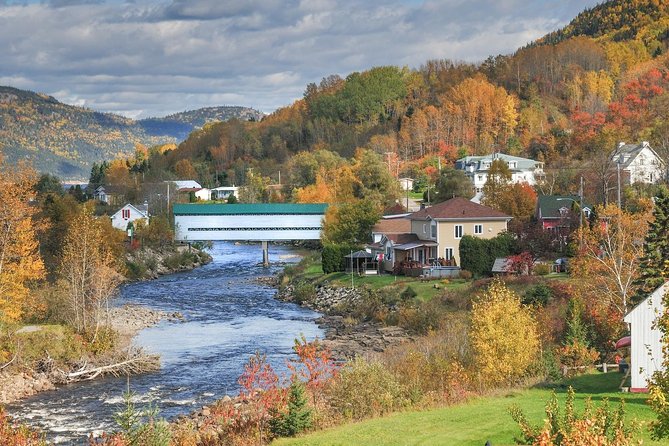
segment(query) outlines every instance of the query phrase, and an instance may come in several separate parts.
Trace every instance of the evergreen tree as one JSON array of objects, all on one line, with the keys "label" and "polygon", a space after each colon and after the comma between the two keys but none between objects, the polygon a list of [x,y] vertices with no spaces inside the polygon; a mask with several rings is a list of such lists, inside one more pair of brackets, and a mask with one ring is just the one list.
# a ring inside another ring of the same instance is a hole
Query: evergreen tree
[{"label": "evergreen tree", "polygon": [[631,304],[635,305],[644,299],[649,295],[669,278],[669,193],[666,188],[661,188],[655,200],[655,204],[653,212],[653,221],[650,222],[644,245],[644,255],[640,261],[640,275],[635,281],[636,292],[631,300]]},{"label": "evergreen tree", "polygon": [[312,421],[312,410],[307,407],[307,398],[305,392],[305,385],[301,382],[296,380],[291,383],[288,400],[288,412],[276,415],[270,422],[270,429],[274,435],[282,437],[288,437],[293,436],[311,427]]}]

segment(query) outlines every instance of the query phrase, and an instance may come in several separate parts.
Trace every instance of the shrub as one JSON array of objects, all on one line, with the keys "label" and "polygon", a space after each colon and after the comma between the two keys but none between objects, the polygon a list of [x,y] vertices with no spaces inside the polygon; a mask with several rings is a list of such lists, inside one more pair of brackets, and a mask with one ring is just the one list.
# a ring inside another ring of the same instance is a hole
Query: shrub
[{"label": "shrub", "polygon": [[114,418],[117,424],[121,430],[120,437],[128,446],[170,446],[171,435],[168,423],[163,419],[158,419],[158,409],[151,405],[143,409],[136,408],[134,401],[135,394],[129,390],[123,394],[123,409],[117,413]]},{"label": "shrub", "polygon": [[545,306],[553,297],[553,292],[551,288],[545,284],[541,283],[527,290],[523,297],[522,302],[525,305],[534,305]]},{"label": "shrub", "polygon": [[346,418],[358,420],[369,417],[381,415],[403,407],[407,402],[402,396],[402,390],[399,384],[388,370],[379,362],[368,362],[358,357],[346,364],[332,381],[327,391],[332,410]]},{"label": "shrub", "polygon": [[539,263],[534,266],[533,270],[534,274],[540,276],[544,276],[549,274],[551,270],[551,268],[548,264],[544,263]]},{"label": "shrub", "polygon": [[469,270],[466,270],[464,269],[460,271],[459,276],[462,279],[467,280],[471,280],[473,275],[472,274]]},{"label": "shrub", "polygon": [[292,297],[294,301],[299,304],[307,303],[315,301],[316,296],[316,290],[313,284],[306,282],[301,281],[295,284]]},{"label": "shrub", "polygon": [[27,446],[46,446],[47,444],[43,437],[37,432],[32,430],[26,426],[16,424],[7,416],[2,407],[0,407],[0,444],[10,446],[14,445]]},{"label": "shrub", "polygon": [[623,399],[617,409],[612,410],[606,397],[598,408],[594,411],[590,398],[586,402],[585,411],[580,415],[574,411],[574,392],[571,385],[568,390],[563,416],[561,416],[555,391],[545,407],[546,418],[543,427],[532,426],[523,412],[518,406],[512,406],[509,411],[513,419],[518,423],[521,430],[521,436],[515,440],[520,444],[530,444],[542,446],[591,445],[610,446],[631,446],[635,432],[639,429],[636,425],[626,426],[624,418],[625,414],[625,405]]},{"label": "shrub", "polygon": [[397,325],[411,332],[419,334],[426,334],[431,331],[439,329],[444,311],[439,305],[438,299],[434,299],[428,302],[420,302],[402,305],[399,310]]}]

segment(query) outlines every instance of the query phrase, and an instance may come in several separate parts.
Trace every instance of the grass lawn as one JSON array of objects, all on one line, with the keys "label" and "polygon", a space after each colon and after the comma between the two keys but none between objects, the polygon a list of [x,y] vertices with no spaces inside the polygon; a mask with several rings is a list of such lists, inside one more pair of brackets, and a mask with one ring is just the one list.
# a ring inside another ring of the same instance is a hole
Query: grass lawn
[{"label": "grass lawn", "polygon": [[[506,392],[498,396],[473,399],[467,403],[439,409],[423,411],[409,411],[362,422],[348,424],[295,439],[280,439],[271,444],[279,446],[296,445],[320,446],[349,445],[459,445],[483,446],[488,439],[493,446],[514,445],[514,436],[519,435],[519,429],[508,413],[508,408],[513,404],[520,406],[534,424],[543,424],[545,402],[551,397],[551,389],[533,388]],[[574,386],[576,393],[576,407],[579,411],[583,409],[585,399],[590,396],[595,404],[608,397],[614,408],[623,396],[626,402],[627,420],[636,419],[645,423],[639,435],[645,445],[667,444],[652,441],[646,427],[648,421],[654,419],[654,414],[646,404],[646,394],[623,394],[616,391],[621,379],[617,372],[606,373],[596,373],[575,378],[568,383]],[[556,389],[562,408],[566,393],[566,385]]]}]

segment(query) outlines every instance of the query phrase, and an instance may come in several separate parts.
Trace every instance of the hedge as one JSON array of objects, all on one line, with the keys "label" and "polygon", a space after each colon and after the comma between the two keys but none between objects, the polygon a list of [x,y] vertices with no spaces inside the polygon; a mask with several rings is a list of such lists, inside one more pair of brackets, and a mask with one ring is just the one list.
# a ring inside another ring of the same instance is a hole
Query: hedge
[{"label": "hedge", "polygon": [[345,256],[360,249],[359,247],[342,244],[327,244],[323,246],[322,253],[322,264],[323,272],[327,274],[332,272],[343,271],[346,269],[346,260]]},{"label": "hedge", "polygon": [[461,269],[470,271],[475,276],[483,276],[490,275],[495,259],[499,257],[506,257],[515,253],[516,249],[516,243],[512,235],[507,233],[503,233],[491,239],[484,239],[468,235],[463,236],[460,242],[459,250]]}]

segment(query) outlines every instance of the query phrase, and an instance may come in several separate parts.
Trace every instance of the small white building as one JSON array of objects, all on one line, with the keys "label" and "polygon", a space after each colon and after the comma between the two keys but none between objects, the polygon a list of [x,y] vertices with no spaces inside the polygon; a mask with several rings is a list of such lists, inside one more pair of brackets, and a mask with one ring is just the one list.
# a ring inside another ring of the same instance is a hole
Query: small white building
[{"label": "small white building", "polygon": [[612,160],[615,164],[619,164],[621,171],[625,173],[625,177],[629,179],[629,184],[640,183],[654,183],[664,178],[666,171],[666,167],[664,162],[660,157],[652,148],[646,140],[638,144],[627,144],[621,141],[618,147],[612,156]]},{"label": "small white building", "polygon": [[224,186],[222,187],[218,187],[211,189],[211,200],[226,200],[232,195],[238,198],[238,192],[239,188],[234,186]]},{"label": "small white building", "polygon": [[210,189],[206,188],[202,188],[200,189],[195,191],[194,193],[196,198],[201,201],[210,201],[212,196],[212,192]]},{"label": "small white building", "polygon": [[624,317],[624,321],[630,325],[631,341],[630,371],[631,377],[631,392],[647,392],[649,381],[655,371],[662,370],[663,355],[661,339],[663,334],[656,326],[656,321],[664,310],[662,298],[669,288],[669,282],[666,282],[632,310]]},{"label": "small white building", "polygon": [[400,178],[399,177],[398,182],[402,190],[406,191],[407,190],[413,190],[414,180],[411,178],[406,177],[404,178]]},{"label": "small white building", "polygon": [[133,223],[138,220],[143,220],[148,224],[149,220],[148,205],[146,202],[142,205],[137,205],[127,204],[120,209],[115,213],[111,217],[112,226],[117,229],[124,231],[126,231],[129,223]]},{"label": "small white building", "polygon": [[506,163],[511,173],[511,181],[514,183],[520,183],[525,182],[532,186],[536,185],[539,180],[544,177],[543,163],[535,160],[508,155],[501,153],[494,153],[490,155],[480,156],[467,156],[456,161],[455,168],[464,171],[473,184],[477,194],[481,192],[487,180],[489,170],[494,160],[500,160]]}]

